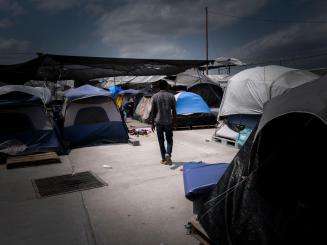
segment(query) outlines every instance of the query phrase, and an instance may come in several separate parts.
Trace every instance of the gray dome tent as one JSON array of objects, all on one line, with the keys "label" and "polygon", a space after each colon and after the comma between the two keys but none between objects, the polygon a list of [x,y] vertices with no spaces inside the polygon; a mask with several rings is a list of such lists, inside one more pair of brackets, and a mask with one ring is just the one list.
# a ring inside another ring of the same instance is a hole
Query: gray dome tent
[{"label": "gray dome tent", "polygon": [[90,85],[83,85],[83,86],[69,90],[65,92],[66,101],[63,108],[64,122],[62,133],[64,139],[72,148],[107,143],[127,143],[128,137],[127,127],[109,92],[100,88],[97,88]]},{"label": "gray dome tent", "polygon": [[199,220],[214,244],[326,244],[327,240],[322,224],[326,213],[326,200],[323,196],[325,173],[322,158],[325,147],[321,141],[327,138],[327,75],[315,81],[300,86],[289,91],[285,94],[272,99],[264,108],[264,112],[256,133],[251,135],[244,146],[233,160],[224,175],[214,189],[204,200],[199,216]]}]

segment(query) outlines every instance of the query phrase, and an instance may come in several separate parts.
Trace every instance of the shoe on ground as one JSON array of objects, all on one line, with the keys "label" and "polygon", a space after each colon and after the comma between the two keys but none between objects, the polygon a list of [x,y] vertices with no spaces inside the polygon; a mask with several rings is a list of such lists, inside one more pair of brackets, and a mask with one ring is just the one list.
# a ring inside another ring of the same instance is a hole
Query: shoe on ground
[{"label": "shoe on ground", "polygon": [[165,159],[167,163],[167,165],[172,165],[172,163],[171,156],[168,154],[166,154],[165,157]]},{"label": "shoe on ground", "polygon": [[167,165],[167,161],[165,160],[161,160],[160,163],[164,165]]}]

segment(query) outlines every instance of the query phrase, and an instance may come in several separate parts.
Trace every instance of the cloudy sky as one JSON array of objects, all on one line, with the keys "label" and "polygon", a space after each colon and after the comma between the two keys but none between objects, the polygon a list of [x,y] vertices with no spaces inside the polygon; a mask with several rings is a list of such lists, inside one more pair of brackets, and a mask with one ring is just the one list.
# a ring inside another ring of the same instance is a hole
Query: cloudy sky
[{"label": "cloudy sky", "polygon": [[277,59],[297,56],[298,57],[327,53],[327,19],[325,15],[327,8],[327,1],[320,0],[187,0],[21,0],[0,0],[0,64],[11,63],[22,61],[34,56],[35,52],[42,52],[62,54],[113,57],[191,59],[204,59],[204,7],[209,6],[209,58],[214,58],[222,56],[233,56],[247,61]]}]

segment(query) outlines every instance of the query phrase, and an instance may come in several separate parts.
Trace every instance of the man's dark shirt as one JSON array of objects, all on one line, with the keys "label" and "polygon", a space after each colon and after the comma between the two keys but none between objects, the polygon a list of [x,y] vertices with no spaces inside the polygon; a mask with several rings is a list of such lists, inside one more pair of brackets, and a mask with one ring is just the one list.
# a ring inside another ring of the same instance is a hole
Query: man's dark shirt
[{"label": "man's dark shirt", "polygon": [[152,99],[151,120],[153,122],[160,125],[168,125],[172,124],[173,116],[174,113],[176,113],[176,103],[174,95],[166,91],[162,90],[159,91],[159,92],[154,95],[153,95]]}]

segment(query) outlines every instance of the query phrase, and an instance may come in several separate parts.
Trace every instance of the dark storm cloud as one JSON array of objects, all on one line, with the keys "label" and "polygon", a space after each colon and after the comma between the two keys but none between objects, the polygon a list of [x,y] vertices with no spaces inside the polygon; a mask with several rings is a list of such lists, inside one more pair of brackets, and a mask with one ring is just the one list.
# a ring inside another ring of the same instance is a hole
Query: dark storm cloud
[{"label": "dark storm cloud", "polygon": [[[266,4],[266,0],[252,0],[218,1],[214,0],[204,1],[192,0],[172,1],[156,0],[154,1],[146,0],[140,1],[131,1],[111,11],[109,10],[102,15],[97,22],[98,29],[97,33],[103,43],[114,49],[117,49],[120,55],[126,57],[170,57],[174,58],[187,57],[191,57],[192,54],[188,53],[181,41],[182,39],[193,38],[194,35],[200,35],[203,33],[204,17],[204,7],[209,6],[211,10],[219,9],[219,11],[232,11],[241,16],[246,16],[255,13]],[[217,30],[219,27],[232,24],[235,20],[219,16],[213,16],[212,19],[216,24],[212,26],[211,31]]]},{"label": "dark storm cloud", "polygon": [[[4,0],[0,0],[0,29],[6,30],[15,26],[15,23],[14,19],[17,18],[25,13],[25,11],[23,7],[16,1]],[[5,38],[0,36],[0,52],[9,52],[12,50],[23,51],[27,49],[29,45],[29,42],[24,40],[22,41],[15,38]]]},{"label": "dark storm cloud", "polygon": [[35,5],[37,9],[42,10],[49,11],[53,11],[53,12],[65,10],[70,9],[79,5],[82,1],[78,0],[31,0],[31,2]]},{"label": "dark storm cloud", "polygon": [[0,38],[0,51],[6,51],[10,50],[23,51],[27,49],[29,45],[29,42],[27,41],[20,41],[13,38],[7,39]]},{"label": "dark storm cloud", "polygon": [[[316,13],[324,13],[327,9],[327,4],[320,1],[310,1],[304,0],[299,2],[296,4],[306,3],[310,3],[310,8],[307,9],[305,16],[301,16],[294,20],[294,23],[291,22],[281,26],[277,29],[265,35],[250,41],[240,46],[235,48],[229,52],[229,55],[238,57],[242,59],[246,59],[251,61],[260,60],[288,59],[293,57],[298,58],[310,56],[327,52],[327,18]],[[281,20],[286,20],[290,18],[283,16]]]},{"label": "dark storm cloud", "polygon": [[0,0],[0,12],[7,12],[9,15],[16,16],[23,14],[25,11],[24,9],[19,2],[10,0]]},{"label": "dark storm cloud", "polygon": [[291,0],[286,1],[278,0],[136,0],[32,0],[25,1],[10,0],[0,0],[0,52],[12,52],[24,50],[28,52],[41,51],[55,53],[63,53],[83,55],[147,58],[161,58],[200,59],[204,57],[204,7],[209,6],[209,55],[211,59],[221,56],[232,56],[243,59],[270,59],[302,54],[327,48],[327,35],[326,24],[285,23],[281,24],[249,22],[245,18],[293,19],[306,20],[321,20],[326,18],[316,14],[326,12],[327,8],[325,1]]},{"label": "dark storm cloud", "polygon": [[318,51],[324,49],[327,51],[327,23],[325,24],[314,25],[310,24],[294,24],[290,26],[274,32],[255,40],[250,41],[238,49],[235,50],[233,55],[237,55],[239,57],[249,57],[258,58],[262,57],[271,58],[286,57],[290,55],[303,55],[308,54],[308,51]]}]

